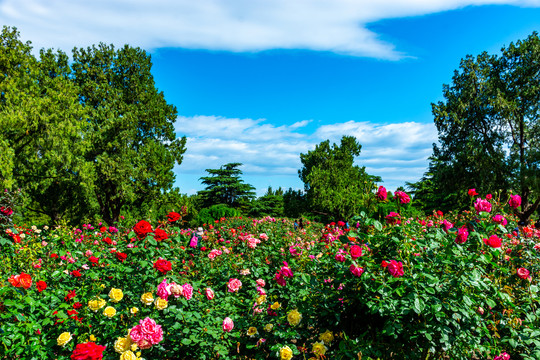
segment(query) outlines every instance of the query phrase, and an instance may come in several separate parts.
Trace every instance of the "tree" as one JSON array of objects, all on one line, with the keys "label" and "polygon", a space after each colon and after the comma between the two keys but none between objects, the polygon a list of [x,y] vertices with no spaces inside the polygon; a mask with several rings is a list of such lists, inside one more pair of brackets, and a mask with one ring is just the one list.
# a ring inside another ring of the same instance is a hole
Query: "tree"
[{"label": "tree", "polygon": [[305,154],[299,154],[303,166],[299,171],[299,175],[304,184],[307,198],[311,211],[324,215],[328,218],[339,219],[347,219],[354,215],[359,209],[369,201],[376,186],[375,182],[382,180],[378,177],[367,174],[364,167],[354,165],[355,156],[360,156],[361,146],[353,136],[343,136],[339,146],[334,143],[331,147],[329,140],[322,142],[313,150]]},{"label": "tree", "polygon": [[[540,40],[536,32],[526,39],[503,49],[500,56],[490,55],[485,52],[475,58],[470,55],[462,60],[452,79],[452,85],[443,85],[444,100],[432,105],[434,119],[438,132],[440,145],[435,145],[428,172],[420,182],[411,186],[419,191],[415,195],[420,201],[435,203],[443,201],[448,208],[465,207],[467,200],[465,189],[474,188],[483,193],[499,193],[504,197],[508,191],[513,189],[522,196],[522,207],[518,215],[523,220],[527,220],[540,204],[539,189],[539,143],[540,127],[539,122],[540,84]],[[536,196],[536,202],[530,203],[531,196]]]},{"label": "tree", "polygon": [[283,191],[281,187],[274,191],[271,186],[269,186],[266,193],[252,202],[251,207],[249,211],[249,215],[253,217],[271,216],[274,217],[282,217],[284,212],[284,195]]},{"label": "tree", "polygon": [[78,89],[70,79],[70,69],[67,56],[61,52],[54,53],[50,50],[41,50],[39,60],[32,55],[30,43],[23,44],[16,29],[3,27],[0,43],[0,94],[0,145],[3,149],[1,170],[3,183],[8,186],[13,184],[23,189],[27,202],[26,210],[30,210],[47,215],[54,223],[65,217],[80,218],[88,211],[83,196],[91,183],[90,169],[85,162],[84,156],[86,141],[83,136],[86,129],[85,112],[78,100]]},{"label": "tree", "polygon": [[201,177],[200,179],[206,187],[205,190],[197,192],[202,196],[205,207],[217,204],[224,204],[234,208],[245,207],[249,201],[255,197],[254,188],[252,185],[244,183],[241,179],[242,171],[238,168],[243,164],[239,163],[229,163],[222,166],[218,169],[208,169],[204,170],[211,176]]},{"label": "tree", "polygon": [[88,130],[85,136],[90,145],[85,159],[92,164],[95,175],[94,192],[101,216],[108,224],[118,220],[122,208],[126,206],[140,207],[145,203],[158,201],[164,193],[171,190],[175,178],[173,167],[182,161],[186,141],[185,137],[176,138],[174,126],[177,112],[175,107],[165,101],[164,94],[156,89],[151,70],[151,58],[143,49],[126,46],[116,51],[113,46],[101,43],[97,46],[73,50],[73,80],[79,88],[79,100],[88,113]]}]

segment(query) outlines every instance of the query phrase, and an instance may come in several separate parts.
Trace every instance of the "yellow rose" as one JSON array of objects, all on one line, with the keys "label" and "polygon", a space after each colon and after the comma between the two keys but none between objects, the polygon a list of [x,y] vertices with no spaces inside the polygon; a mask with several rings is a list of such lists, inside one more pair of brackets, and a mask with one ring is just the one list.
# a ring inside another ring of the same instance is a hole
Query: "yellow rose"
[{"label": "yellow rose", "polygon": [[118,338],[114,345],[114,348],[116,352],[121,354],[125,352],[130,350],[132,343],[131,338],[128,336],[124,338]]},{"label": "yellow rose", "polygon": [[146,305],[151,305],[154,301],[154,299],[152,293],[148,292],[146,293],[144,293],[141,297],[141,302],[145,304]]},{"label": "yellow rose", "polygon": [[138,313],[139,309],[137,307],[133,307],[130,309],[130,313],[134,315],[136,315]]},{"label": "yellow rose", "polygon": [[291,311],[290,311],[287,317],[288,320],[290,325],[295,326],[297,326],[300,322],[302,318],[302,316],[296,309]]},{"label": "yellow rose", "polygon": [[248,336],[253,337],[258,334],[258,332],[256,328],[254,327],[249,327],[247,333]]},{"label": "yellow rose", "polygon": [[58,338],[57,339],[57,344],[60,346],[64,346],[72,339],[72,335],[68,332],[63,332],[65,333],[60,334]]},{"label": "yellow rose", "polygon": [[95,336],[92,334],[89,336],[89,341],[95,342],[97,340]]},{"label": "yellow rose", "polygon": [[155,300],[155,306],[158,310],[162,310],[168,307],[168,301],[159,297]]},{"label": "yellow rose", "polygon": [[282,306],[277,302],[276,302],[272,304],[271,307],[272,310],[276,310],[280,308]]},{"label": "yellow rose", "polygon": [[112,302],[118,303],[122,299],[124,295],[121,289],[112,288],[109,293],[108,295],[111,299]]},{"label": "yellow rose", "polygon": [[313,344],[312,351],[312,352],[318,356],[322,356],[326,354],[327,348],[322,342],[316,342]]},{"label": "yellow rose", "polygon": [[278,354],[281,360],[288,360],[292,359],[293,355],[293,353],[290,347],[286,346],[282,347],[281,347]]},{"label": "yellow rose", "polygon": [[325,344],[329,344],[334,340],[334,336],[332,332],[328,330],[327,329],[324,333],[319,336],[319,340],[323,341]]},{"label": "yellow rose", "polygon": [[103,314],[108,317],[111,318],[116,314],[116,312],[115,308],[109,306],[105,308]]},{"label": "yellow rose", "polygon": [[273,324],[270,323],[266,325],[265,324],[264,329],[265,331],[270,332],[273,330]]},{"label": "yellow rose", "polygon": [[132,351],[128,350],[121,354],[120,360],[137,360],[137,357]]},{"label": "yellow rose", "polygon": [[260,295],[256,300],[257,305],[261,305],[262,304],[266,301],[267,295]]},{"label": "yellow rose", "polygon": [[96,299],[91,300],[88,302],[88,306],[92,311],[96,312],[100,309],[106,305],[106,301],[100,298],[96,298]]}]

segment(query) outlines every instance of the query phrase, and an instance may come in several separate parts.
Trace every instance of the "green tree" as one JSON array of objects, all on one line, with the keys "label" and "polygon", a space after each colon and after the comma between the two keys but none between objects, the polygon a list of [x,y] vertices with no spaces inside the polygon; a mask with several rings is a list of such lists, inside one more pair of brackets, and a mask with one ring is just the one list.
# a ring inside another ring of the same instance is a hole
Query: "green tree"
[{"label": "green tree", "polygon": [[[498,193],[504,197],[508,190],[513,190],[522,196],[522,206],[518,214],[522,220],[528,219],[540,203],[539,163],[539,143],[540,127],[539,123],[540,85],[540,40],[536,32],[526,39],[503,49],[500,56],[483,53],[476,57],[468,56],[462,60],[452,79],[452,84],[443,86],[444,100],[432,105],[435,123],[439,136],[439,145],[435,145],[428,172],[419,183],[411,184],[415,197],[426,204],[443,204],[448,208],[465,207],[468,201],[465,189],[473,188],[482,193]],[[530,201],[535,196],[537,201]]]},{"label": "green tree", "polygon": [[79,88],[79,100],[88,113],[88,130],[85,136],[90,145],[85,159],[92,164],[95,175],[94,196],[99,206],[99,213],[108,224],[118,220],[121,210],[125,207],[140,208],[146,203],[155,202],[162,198],[163,193],[171,190],[175,177],[172,167],[181,163],[185,149],[186,137],[176,138],[174,124],[177,113],[175,106],[167,103],[162,92],[156,88],[151,71],[151,58],[143,49],[126,46],[116,51],[113,46],[101,44],[84,49],[73,49],[73,80]]},{"label": "green tree", "polygon": [[229,163],[222,166],[218,169],[205,169],[210,176],[201,177],[202,183],[206,186],[205,190],[197,192],[202,197],[204,206],[207,207],[218,204],[223,204],[235,208],[246,208],[249,202],[255,197],[254,188],[252,185],[244,183],[241,178],[242,172],[239,168],[242,164],[240,163]]},{"label": "green tree", "polygon": [[366,206],[373,196],[373,191],[376,187],[376,182],[382,180],[378,177],[367,174],[365,168],[354,164],[355,157],[360,155],[361,146],[353,136],[343,136],[340,145],[334,144],[330,146],[329,139],[316,146],[315,150],[309,151],[305,154],[299,154],[303,166],[299,171],[299,176],[304,183],[307,199],[312,212],[323,215],[328,219],[348,219],[356,213],[361,207]]},{"label": "green tree", "polygon": [[84,158],[87,143],[83,135],[86,130],[86,114],[78,99],[78,89],[70,79],[70,69],[67,56],[61,52],[54,53],[50,50],[41,50],[39,60],[32,55],[30,43],[23,44],[16,29],[4,27],[1,36],[0,66],[2,70],[0,76],[0,146],[4,151],[0,168],[4,185],[14,184],[23,189],[26,199],[26,209],[46,215],[55,223],[64,218],[82,217],[88,210],[85,195],[92,182],[91,170]]},{"label": "green tree", "polygon": [[308,206],[307,202],[306,197],[302,190],[296,190],[289,188],[283,195],[283,206],[284,216],[291,218],[298,218],[303,214],[308,211]]},{"label": "green tree", "polygon": [[266,193],[252,202],[250,212],[249,210],[249,215],[253,217],[260,217],[267,216],[278,217],[282,217],[284,213],[284,193],[281,187],[274,191],[271,186],[269,186]]}]

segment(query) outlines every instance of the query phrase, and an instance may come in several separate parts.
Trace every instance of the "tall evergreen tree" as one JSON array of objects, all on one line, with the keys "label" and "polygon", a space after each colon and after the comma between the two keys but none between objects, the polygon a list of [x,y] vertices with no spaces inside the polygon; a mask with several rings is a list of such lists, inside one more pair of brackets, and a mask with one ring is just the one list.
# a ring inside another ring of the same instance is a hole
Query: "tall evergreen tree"
[{"label": "tall evergreen tree", "polygon": [[205,169],[210,176],[201,177],[202,184],[206,185],[206,189],[198,192],[203,199],[205,207],[217,204],[224,204],[231,207],[237,208],[242,207],[246,207],[248,202],[255,197],[254,188],[252,185],[244,183],[241,178],[242,172],[239,168],[242,164],[240,163],[229,163],[222,166],[218,169]]}]

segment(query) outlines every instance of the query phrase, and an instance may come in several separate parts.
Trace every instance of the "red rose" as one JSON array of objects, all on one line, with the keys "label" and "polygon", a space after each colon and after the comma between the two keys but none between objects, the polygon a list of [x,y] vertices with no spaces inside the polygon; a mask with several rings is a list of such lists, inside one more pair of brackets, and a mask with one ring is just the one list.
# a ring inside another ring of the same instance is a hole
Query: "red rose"
[{"label": "red rose", "polygon": [[127,255],[126,253],[118,252],[116,254],[117,259],[121,262],[122,262],[127,259]]},{"label": "red rose", "polygon": [[75,277],[80,277],[83,275],[77,270],[75,270],[71,272],[71,275]]},{"label": "red rose", "polygon": [[381,264],[382,267],[385,268],[388,266],[388,262],[384,260],[383,260]]},{"label": "red rose", "polygon": [[361,256],[362,256],[362,249],[361,247],[357,245],[354,245],[350,247],[350,252],[352,259],[355,259]]},{"label": "red rose", "polygon": [[488,238],[490,239],[483,239],[483,242],[487,245],[493,248],[500,248],[502,245],[502,239],[501,239],[495,235],[493,235]]},{"label": "red rose", "polygon": [[391,260],[387,267],[388,270],[393,277],[400,277],[404,275],[403,266],[402,262],[398,262],[394,260]]},{"label": "red rose", "polygon": [[83,343],[77,344],[71,356],[71,360],[102,360],[103,356],[103,351],[105,350],[105,346],[98,345],[92,342]]},{"label": "red rose", "polygon": [[172,267],[172,266],[171,262],[161,258],[154,263],[153,267],[159,271],[164,275],[169,271],[171,271]]},{"label": "red rose", "polygon": [[112,243],[112,240],[108,237],[106,237],[102,240],[109,245],[113,244]]},{"label": "red rose", "polygon": [[473,189],[469,189],[468,191],[468,195],[472,197],[478,195],[478,194],[474,188]]},{"label": "red rose", "polygon": [[151,224],[144,220],[141,220],[135,225],[133,229],[137,236],[140,240],[144,239],[146,237],[148,233],[152,232],[152,229]]},{"label": "red rose", "polygon": [[107,228],[105,227],[101,227],[100,229],[101,230],[99,231],[103,233],[107,231]]},{"label": "red rose", "polygon": [[517,275],[522,279],[527,279],[529,277],[530,273],[530,271],[524,268],[518,268],[517,271]]},{"label": "red rose", "polygon": [[70,290],[66,296],[65,296],[64,300],[67,302],[71,301],[75,296],[76,298],[76,291],[74,290]]},{"label": "red rose", "polygon": [[164,230],[157,228],[154,232],[154,238],[156,241],[160,241],[168,239],[168,235]]},{"label": "red rose", "polygon": [[78,302],[77,302],[73,304],[73,308],[76,309],[78,309],[82,307],[82,303]]},{"label": "red rose", "polygon": [[50,258],[58,258],[58,255],[54,253],[53,252],[50,256]]},{"label": "red rose", "polygon": [[20,275],[12,275],[8,280],[12,285],[12,286],[16,287],[20,287],[20,280],[19,282]]},{"label": "red rose", "polygon": [[99,263],[99,258],[95,257],[96,256],[91,256],[89,259],[89,261],[96,265]]},{"label": "red rose", "polygon": [[21,273],[19,277],[20,286],[26,289],[30,288],[32,284],[32,279],[30,275],[25,273]]},{"label": "red rose", "polygon": [[42,281],[38,281],[36,284],[36,289],[37,287],[38,292],[41,292],[47,288],[47,286],[46,282]]},{"label": "red rose", "polygon": [[172,223],[178,221],[180,218],[181,217],[179,213],[174,212],[170,212],[167,216],[169,222]]}]

